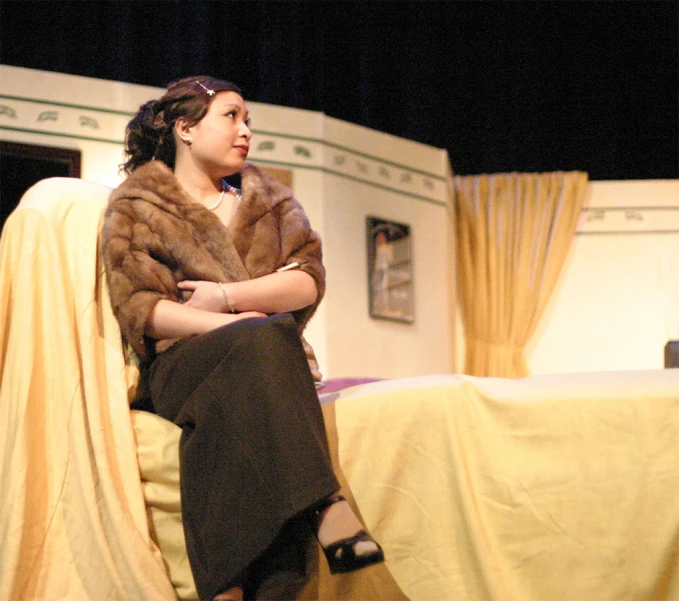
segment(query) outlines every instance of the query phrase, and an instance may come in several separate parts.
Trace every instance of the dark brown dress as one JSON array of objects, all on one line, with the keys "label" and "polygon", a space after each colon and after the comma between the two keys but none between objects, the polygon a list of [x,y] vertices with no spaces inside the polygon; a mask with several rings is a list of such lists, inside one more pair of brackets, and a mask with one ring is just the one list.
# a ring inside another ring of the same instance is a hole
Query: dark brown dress
[{"label": "dark brown dress", "polygon": [[[180,478],[183,520],[189,558],[200,599],[210,599],[236,582],[245,582],[256,593],[265,577],[269,586],[275,578],[304,576],[308,538],[312,537],[303,512],[341,487],[333,472],[321,409],[295,322],[289,314],[249,319],[180,342],[156,358],[148,372],[152,406],[158,414],[183,428],[180,444]],[[266,565],[269,556],[276,566]]]}]

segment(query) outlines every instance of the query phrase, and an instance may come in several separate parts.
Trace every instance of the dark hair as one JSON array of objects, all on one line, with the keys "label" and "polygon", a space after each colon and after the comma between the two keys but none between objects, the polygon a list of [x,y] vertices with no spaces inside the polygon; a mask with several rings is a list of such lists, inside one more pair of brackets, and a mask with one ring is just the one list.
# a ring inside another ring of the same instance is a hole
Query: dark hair
[{"label": "dark hair", "polygon": [[141,106],[134,118],[128,123],[125,133],[125,154],[128,160],[121,165],[121,170],[128,175],[142,165],[154,159],[161,160],[172,169],[174,168],[176,148],[173,133],[173,127],[176,120],[182,116],[191,125],[198,123],[206,114],[211,102],[219,91],[232,91],[243,95],[239,87],[232,83],[207,76],[195,76],[181,79],[170,83],[164,96],[157,100],[153,100]]}]

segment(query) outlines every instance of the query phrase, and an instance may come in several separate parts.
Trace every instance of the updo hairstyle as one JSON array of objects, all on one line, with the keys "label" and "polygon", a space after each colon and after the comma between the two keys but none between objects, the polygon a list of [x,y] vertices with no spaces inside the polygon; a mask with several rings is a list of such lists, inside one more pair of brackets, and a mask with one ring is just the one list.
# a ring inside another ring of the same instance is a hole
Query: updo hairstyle
[{"label": "updo hairstyle", "polygon": [[239,87],[232,83],[207,76],[196,76],[181,79],[170,83],[164,96],[157,100],[153,100],[141,106],[137,114],[127,125],[125,135],[125,154],[128,160],[121,165],[121,170],[128,175],[144,164],[154,159],[161,161],[174,170],[176,148],[173,132],[174,122],[182,116],[192,126],[199,122],[205,115],[217,92],[230,91],[243,95]]}]

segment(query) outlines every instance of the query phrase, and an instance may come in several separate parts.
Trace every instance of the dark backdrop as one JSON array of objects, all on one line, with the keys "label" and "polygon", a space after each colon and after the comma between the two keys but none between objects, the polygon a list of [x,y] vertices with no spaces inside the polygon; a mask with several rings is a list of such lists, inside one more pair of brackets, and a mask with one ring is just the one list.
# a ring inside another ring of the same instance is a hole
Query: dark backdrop
[{"label": "dark backdrop", "polygon": [[679,178],[679,4],[676,0],[552,1],[355,1],[55,1],[5,1],[0,2],[0,63],[156,86],[182,76],[205,73],[232,80],[242,86],[249,100],[321,111],[331,116],[447,149],[456,174],[514,171],[586,170],[592,179]]}]

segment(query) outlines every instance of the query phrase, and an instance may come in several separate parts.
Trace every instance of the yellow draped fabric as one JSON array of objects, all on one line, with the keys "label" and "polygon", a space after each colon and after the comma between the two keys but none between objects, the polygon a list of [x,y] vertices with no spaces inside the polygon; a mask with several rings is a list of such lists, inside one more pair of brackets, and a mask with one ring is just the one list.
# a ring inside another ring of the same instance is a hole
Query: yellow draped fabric
[{"label": "yellow draped fabric", "polygon": [[478,376],[521,377],[529,374],[523,351],[537,325],[556,284],[571,243],[587,190],[588,176],[581,172],[557,172],[540,174],[504,174],[454,177],[457,229],[458,279],[466,341],[465,373]]},{"label": "yellow draped fabric", "polygon": [[679,593],[679,369],[537,376],[520,379],[480,378],[463,375],[432,375],[371,383],[342,391],[335,405],[341,464],[364,516],[378,539],[386,542],[391,571],[408,598],[417,601],[677,601]]},{"label": "yellow draped fabric", "polygon": [[108,302],[98,302],[106,296],[104,272],[96,252],[99,220],[109,192],[107,188],[81,181],[75,190],[67,178],[39,182],[26,195],[4,226],[0,248],[0,429],[2,500],[0,504],[0,600],[44,601],[61,599],[70,601],[121,600],[167,601],[176,598],[157,549],[150,538],[131,421],[120,332]]}]

